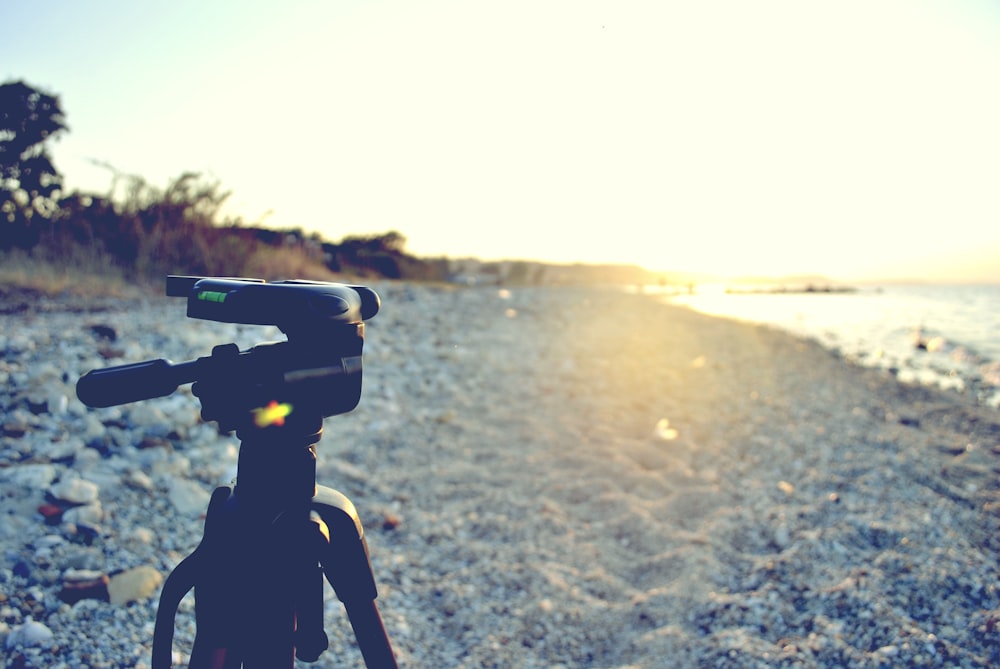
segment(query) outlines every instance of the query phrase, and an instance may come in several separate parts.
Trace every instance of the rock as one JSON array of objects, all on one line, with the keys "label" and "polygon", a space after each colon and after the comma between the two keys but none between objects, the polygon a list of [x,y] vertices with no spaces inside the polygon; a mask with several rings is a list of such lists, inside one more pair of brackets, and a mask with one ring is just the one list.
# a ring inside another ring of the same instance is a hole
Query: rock
[{"label": "rock", "polygon": [[82,418],[82,428],[78,433],[80,437],[85,443],[89,443],[104,436],[106,432],[106,427],[97,416],[91,413],[87,413]]},{"label": "rock", "polygon": [[50,534],[39,538],[33,542],[36,550],[42,550],[51,549],[65,544],[65,538],[55,534]]},{"label": "rock", "polygon": [[135,446],[138,449],[142,450],[152,448],[163,448],[169,451],[173,450],[172,442],[168,438],[148,435],[144,435]]},{"label": "rock", "polygon": [[64,393],[57,390],[49,393],[47,399],[47,409],[49,413],[57,416],[61,416],[67,412],[69,405],[69,397]]},{"label": "rock", "polygon": [[153,490],[154,486],[150,477],[144,472],[140,470],[132,470],[127,472],[123,478],[123,482],[127,485],[136,489],[148,491]]},{"label": "rock", "polygon": [[151,529],[147,527],[136,527],[127,532],[123,537],[125,541],[132,545],[151,545],[155,537],[155,532]]},{"label": "rock", "polygon": [[70,437],[63,439],[49,440],[49,441],[36,447],[36,451],[39,457],[49,460],[50,462],[69,461],[75,458],[76,454],[84,448],[84,443],[75,437]]},{"label": "rock", "polygon": [[167,484],[167,492],[169,500],[180,513],[193,515],[202,513],[207,509],[210,493],[201,485],[194,481],[173,477]]},{"label": "rock", "polygon": [[99,528],[104,516],[102,504],[98,501],[89,504],[73,507],[65,511],[62,516],[63,523],[71,524],[88,527],[95,530]]},{"label": "rock", "polygon": [[130,405],[128,416],[129,420],[133,426],[143,428],[150,428],[156,426],[162,426],[168,422],[166,417],[162,410],[155,405],[147,402]]},{"label": "rock", "polygon": [[44,624],[30,619],[24,623],[13,628],[6,640],[6,647],[10,649],[18,647],[30,647],[49,646],[54,638],[53,632]]},{"label": "rock", "polygon": [[0,480],[11,484],[30,489],[43,490],[52,483],[56,475],[56,466],[49,464],[24,464],[0,470]]},{"label": "rock", "polygon": [[660,439],[667,441],[677,440],[679,433],[677,429],[671,426],[669,419],[663,418],[658,421],[654,429],[655,435]]},{"label": "rock", "polygon": [[117,331],[111,326],[103,324],[92,324],[87,327],[96,339],[114,343],[117,339]]},{"label": "rock", "polygon": [[150,597],[162,583],[163,577],[155,568],[148,566],[141,566],[109,576],[108,591],[111,604],[120,606],[132,601],[138,601]]},{"label": "rock", "polygon": [[67,478],[62,480],[51,486],[49,491],[56,499],[75,504],[88,504],[98,500],[99,487],[94,483],[81,478]]},{"label": "rock", "polygon": [[93,599],[101,601],[109,601],[110,597],[108,587],[110,580],[108,576],[102,572],[86,570],[68,570],[63,577],[63,584],[58,594],[60,600],[69,604],[73,604],[84,599]]},{"label": "rock", "polygon": [[13,418],[1,424],[0,431],[5,436],[16,438],[24,437],[29,428],[28,423],[25,421],[17,418]]},{"label": "rock", "polygon": [[42,504],[37,509],[38,513],[41,514],[48,524],[58,524],[65,510],[62,506],[54,504]]}]

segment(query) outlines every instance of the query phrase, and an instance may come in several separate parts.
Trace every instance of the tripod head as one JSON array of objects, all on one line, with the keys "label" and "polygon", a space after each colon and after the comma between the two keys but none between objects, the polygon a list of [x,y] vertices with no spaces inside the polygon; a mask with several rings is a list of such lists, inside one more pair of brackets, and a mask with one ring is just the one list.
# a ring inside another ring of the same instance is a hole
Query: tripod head
[{"label": "tripod head", "polygon": [[161,359],[89,371],[77,383],[77,396],[89,407],[107,407],[169,395],[183,384],[194,382],[193,392],[202,400],[202,416],[207,420],[217,420],[225,430],[254,425],[259,428],[282,424],[294,411],[298,416],[324,417],[351,411],[360,400],[364,322],[377,314],[380,304],[378,295],[368,287],[344,284],[307,281],[266,282],[258,279],[169,276],[166,283],[166,296],[187,298],[187,317],[221,322],[276,326],[287,335],[288,341],[258,345],[241,352],[234,343],[214,347],[211,356],[177,364]]},{"label": "tripod head", "polygon": [[168,276],[166,286],[166,296],[187,298],[187,317],[221,322],[263,325],[276,325],[291,339],[295,336],[340,325],[353,325],[376,316],[380,306],[379,296],[368,287],[333,283],[297,280],[268,283],[259,279]]},{"label": "tripod head", "polygon": [[287,341],[259,344],[241,352],[236,344],[215,345],[210,356],[177,364],[161,359],[89,371],[77,381],[77,396],[89,407],[106,407],[169,395],[181,385],[193,382],[192,393],[201,400],[203,419],[217,421],[222,431],[236,430],[241,442],[236,485],[217,487],[207,510],[204,537],[198,548],[177,566],[163,586],[154,633],[152,666],[157,669],[171,666],[174,616],[182,598],[194,587],[196,624],[202,633],[192,647],[190,667],[293,667],[293,656],[312,662],[329,646],[323,627],[323,574],[344,604],[368,668],[396,669],[395,659],[374,600],[377,594],[361,522],[352,503],[340,493],[316,484],[316,444],[322,432],[322,418],[350,411],[360,402],[364,321],[376,315],[380,305],[378,294],[364,286],[302,281],[265,282],[257,279],[168,276],[166,295],[187,298],[187,317],[223,322],[276,326],[287,335]]}]

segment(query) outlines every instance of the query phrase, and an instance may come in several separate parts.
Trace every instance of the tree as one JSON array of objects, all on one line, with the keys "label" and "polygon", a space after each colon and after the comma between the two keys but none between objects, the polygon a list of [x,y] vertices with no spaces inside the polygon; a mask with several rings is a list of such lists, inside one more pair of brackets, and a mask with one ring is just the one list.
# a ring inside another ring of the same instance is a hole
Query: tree
[{"label": "tree", "polygon": [[401,260],[405,257],[404,250],[406,242],[405,236],[395,230],[381,234],[347,236],[338,244],[325,244],[324,249],[327,255],[327,266],[334,271],[359,271],[363,274],[371,273],[388,278],[402,278]]},{"label": "tree", "polygon": [[39,219],[48,219],[56,207],[54,196],[61,187],[62,179],[53,164],[44,142],[68,129],[58,97],[44,93],[21,81],[0,84],[0,250],[17,246],[27,248],[37,243],[39,231]]}]

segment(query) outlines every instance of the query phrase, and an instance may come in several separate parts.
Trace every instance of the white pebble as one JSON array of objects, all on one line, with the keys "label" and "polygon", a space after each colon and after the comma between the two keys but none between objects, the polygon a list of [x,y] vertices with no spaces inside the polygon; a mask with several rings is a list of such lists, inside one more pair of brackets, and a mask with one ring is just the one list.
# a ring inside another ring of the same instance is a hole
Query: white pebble
[{"label": "white pebble", "polygon": [[7,648],[40,646],[45,646],[49,645],[54,636],[53,632],[44,624],[29,619],[28,621],[14,628],[10,633],[7,638],[6,644]]},{"label": "white pebble", "polygon": [[98,499],[99,488],[96,483],[79,478],[65,478],[50,487],[50,493],[57,499],[76,504],[87,504],[93,502]]},{"label": "white pebble", "polygon": [[98,527],[104,516],[102,504],[98,501],[92,503],[71,508],[65,511],[62,516],[62,523],[76,525],[83,525],[94,528]]},{"label": "white pebble", "polygon": [[194,481],[174,477],[167,482],[167,491],[169,500],[180,513],[191,515],[203,513],[207,507],[210,495],[201,484]]},{"label": "white pebble", "polygon": [[42,489],[51,484],[56,475],[56,468],[50,464],[26,464],[0,470],[0,480],[4,480],[10,483],[27,488]]}]

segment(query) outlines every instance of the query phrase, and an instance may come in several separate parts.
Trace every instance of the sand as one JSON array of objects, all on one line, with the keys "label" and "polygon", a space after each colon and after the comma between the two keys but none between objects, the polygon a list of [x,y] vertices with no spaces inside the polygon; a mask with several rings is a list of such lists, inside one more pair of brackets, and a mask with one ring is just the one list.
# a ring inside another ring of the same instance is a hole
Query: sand
[{"label": "sand", "polygon": [[[319,481],[347,493],[361,512],[380,590],[379,605],[402,667],[597,667],[609,669],[675,667],[996,666],[1000,661],[998,558],[1000,415],[955,393],[902,385],[882,372],[856,367],[817,345],[761,326],[716,319],[621,290],[569,288],[444,288],[378,284],[384,308],[368,325],[362,404],[353,413],[328,419],[319,450]],[[327,593],[327,622],[333,647],[315,667],[363,666],[339,603]],[[54,615],[48,627],[70,640],[92,616]],[[190,630],[190,606],[179,616],[178,653],[182,660]],[[185,533],[168,547],[179,555],[194,547]],[[125,543],[107,529],[106,552]],[[132,606],[132,616],[149,616],[154,604]],[[117,326],[123,339],[131,337],[127,320]],[[180,516],[167,522],[198,524]]]}]

